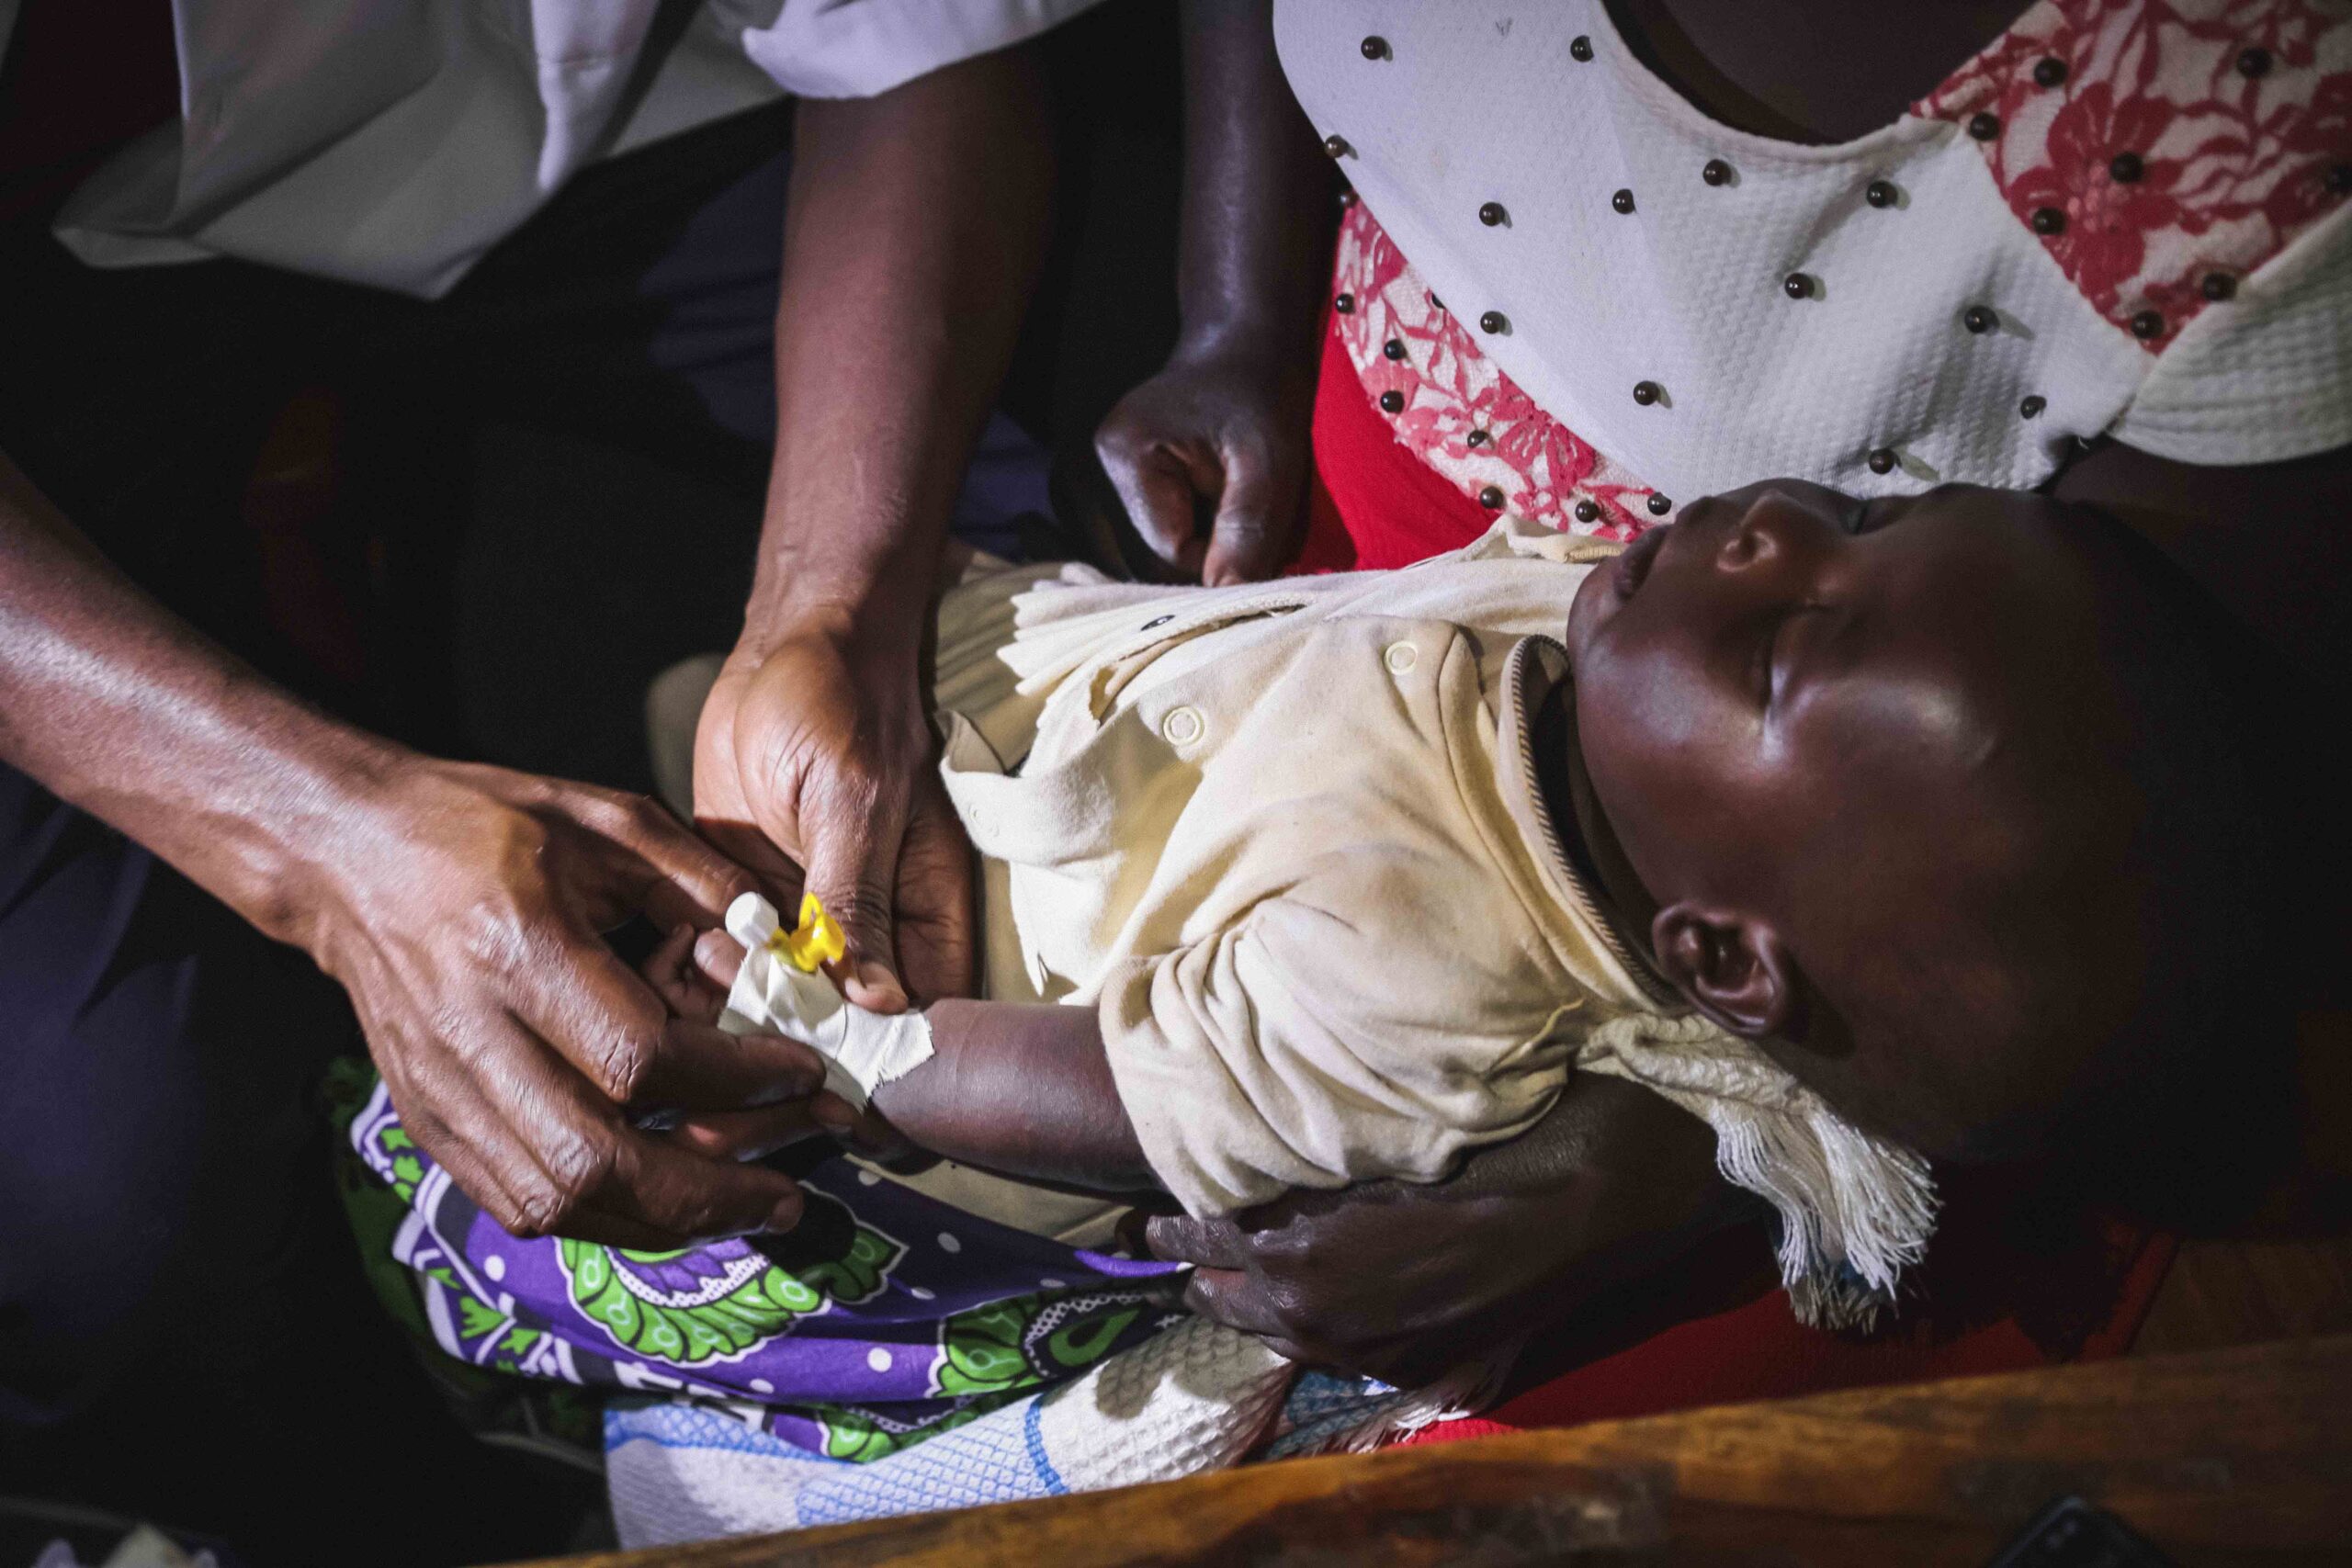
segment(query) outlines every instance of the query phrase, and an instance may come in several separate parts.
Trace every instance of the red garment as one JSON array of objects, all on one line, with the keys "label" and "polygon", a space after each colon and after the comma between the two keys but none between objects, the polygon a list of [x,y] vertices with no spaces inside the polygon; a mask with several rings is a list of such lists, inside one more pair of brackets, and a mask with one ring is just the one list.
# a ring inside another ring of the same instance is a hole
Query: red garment
[{"label": "red garment", "polygon": [[1439,1423],[1403,1438],[1408,1443],[1441,1442],[1522,1429],[1563,1427],[1726,1404],[1787,1398],[1840,1389],[1988,1374],[2042,1366],[2064,1359],[2104,1360],[2128,1350],[2177,1250],[2174,1238],[2159,1235],[2140,1238],[2118,1285],[2112,1308],[2069,1358],[2044,1349],[2012,1317],[1935,1344],[1898,1335],[1864,1342],[1804,1327],[1792,1316],[1784,1292],[1776,1291],[1735,1310],[1679,1325],[1624,1351],[1582,1367],[1508,1401],[1482,1417]]},{"label": "red garment", "polygon": [[1467,545],[1487,531],[1495,516],[1400,445],[1393,426],[1367,397],[1336,330],[1326,331],[1312,429],[1314,470],[1306,538],[1292,569],[1295,572],[1396,568]]}]

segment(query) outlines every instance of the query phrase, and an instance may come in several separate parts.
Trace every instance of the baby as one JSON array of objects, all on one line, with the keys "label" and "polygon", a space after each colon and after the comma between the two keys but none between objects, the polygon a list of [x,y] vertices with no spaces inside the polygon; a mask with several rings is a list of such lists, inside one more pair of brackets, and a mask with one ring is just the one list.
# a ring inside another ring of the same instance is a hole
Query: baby
[{"label": "baby", "polygon": [[[1792,1245],[1837,1224],[1840,1195],[1770,1168],[1802,1142],[1839,1144],[1811,1162],[1860,1174],[1859,1203],[1906,1210],[1872,1255],[1828,1258],[1883,1288],[1926,1224],[1907,1149],[1951,1159],[2016,1158],[2052,1146],[2095,1105],[2118,1117],[2173,1089],[2254,970],[2266,852],[2228,733],[2226,701],[2160,565],[2117,525],[2037,497],[1955,487],[1869,502],[1784,479],[1705,500],[1624,551],[1503,524],[1477,546],[1410,570],[1186,592],[1107,583],[1080,569],[1018,569],[970,577],[942,604],[938,664],[949,793],[986,865],[987,995],[881,1025],[866,1131],[1012,1178],[1113,1192],[1162,1190],[1193,1213],[1228,1213],[1296,1188],[1442,1176],[1464,1149],[1525,1130],[1580,1066],[1643,1080],[1716,1125],[1727,1173],[1774,1198]],[[678,933],[651,968],[674,1007],[716,1017],[732,983],[740,1021],[792,1032],[726,932]]]},{"label": "baby", "polygon": [[[1059,1487],[1136,1480],[1232,1459],[1257,1438],[1290,1370],[1268,1350],[1176,1312],[1160,1265],[1094,1252],[1125,1203],[1158,1192],[1203,1215],[1376,1177],[1438,1179],[1464,1150],[1524,1130],[1585,1072],[1633,1078],[1709,1123],[1724,1175],[1772,1203],[1792,1303],[1815,1321],[1851,1322],[1886,1301],[1934,1223],[1926,1156],[2012,1160],[2122,1128],[2147,1143],[2203,1092],[2260,983],[2270,851],[2199,615],[2148,548],[2115,524],[2030,496],[1959,488],[1870,502],[1781,480],[1701,502],[1627,549],[1503,523],[1472,547],[1409,569],[1205,591],[1112,583],[1081,567],[970,572],[941,603],[936,671],[948,792],[983,861],[985,996],[885,1018],[845,1005],[820,971],[822,922],[794,941],[755,900],[726,931],[673,931],[648,971],[678,1011],[803,1039],[831,1058],[836,1087],[787,1111],[863,1145],[945,1156],[926,1170],[831,1159],[801,1172],[808,1211],[794,1232],[656,1254],[506,1234],[413,1144],[380,1086],[353,1122],[352,1144],[397,1212],[376,1222],[442,1349],[481,1368],[702,1402],[616,1431],[650,1495],[674,1491],[675,1423],[744,1412],[775,1453],[872,1461],[922,1440],[1052,1456]],[[783,1119],[772,1110],[676,1120],[674,1135],[712,1153],[765,1155]],[[1383,1422],[1440,1410],[1507,1360],[1508,1348],[1464,1346],[1465,1376],[1384,1408]],[[1124,1392],[1035,1400],[1020,1430],[981,1429],[1044,1387],[1072,1393],[1143,1357]],[[1099,1421],[1191,1400],[1182,1432]],[[731,1457],[747,1438],[723,1422],[708,1450]],[[1176,1467],[1135,1472],[1111,1461],[1148,1452]]]}]

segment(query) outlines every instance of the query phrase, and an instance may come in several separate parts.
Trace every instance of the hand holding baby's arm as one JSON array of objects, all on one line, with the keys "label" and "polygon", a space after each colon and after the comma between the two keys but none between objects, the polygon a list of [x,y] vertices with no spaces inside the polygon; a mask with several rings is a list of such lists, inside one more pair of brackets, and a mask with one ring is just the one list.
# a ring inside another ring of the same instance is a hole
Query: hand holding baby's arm
[{"label": "hand holding baby's arm", "polygon": [[[862,1111],[831,1089],[814,1095],[797,1129],[763,1147],[729,1142],[741,1132],[774,1139],[775,1128],[744,1116],[694,1118],[678,1130],[700,1147],[725,1146],[747,1158],[816,1130],[840,1136],[865,1154],[903,1153],[909,1146],[1016,1177],[1125,1193],[1155,1185],[1111,1076],[1093,1009],[946,999],[912,1015],[872,1015],[838,1001],[820,974],[798,974],[795,953],[822,958],[820,912],[800,930],[766,939],[755,984],[770,1028],[851,1062],[869,1102]],[[688,1017],[718,1019],[731,987],[740,992],[747,948],[726,931],[674,933],[648,964],[649,977],[672,1006]],[[928,1039],[884,1038],[919,1029]],[[821,994],[798,998],[800,986]]]},{"label": "hand holding baby's arm", "polygon": [[[831,1136],[868,1157],[891,1158],[906,1153],[906,1144],[868,1110],[861,1111],[831,1089],[820,1088],[802,1098],[754,1110],[688,1114],[670,1125],[673,1138],[702,1154],[752,1161],[811,1136]],[[641,965],[643,975],[667,1007],[679,1017],[707,1024],[718,1024],[726,1009],[729,988],[745,956],[745,950],[723,930],[703,930],[681,924],[658,946]]]}]

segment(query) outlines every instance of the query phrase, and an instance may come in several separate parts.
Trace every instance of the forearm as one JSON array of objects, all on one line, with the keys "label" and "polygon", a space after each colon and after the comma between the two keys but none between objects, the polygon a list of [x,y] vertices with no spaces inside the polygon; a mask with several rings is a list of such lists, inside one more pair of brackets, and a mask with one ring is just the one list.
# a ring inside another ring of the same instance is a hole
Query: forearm
[{"label": "forearm", "polygon": [[969,449],[1001,380],[1042,253],[1052,157],[1036,65],[1025,47],[964,62],[869,100],[806,100],[798,107],[775,336],[776,445],[746,638],[752,644],[812,620],[870,647],[877,658],[904,657],[909,677],[949,511]]},{"label": "forearm", "polygon": [[6,457],[0,457],[0,756],[51,791],[143,843],[272,936],[303,942],[303,866],[325,863],[329,842],[357,830],[349,804],[398,761],[398,749],[328,719],[282,691],[177,620],[113,569]]},{"label": "forearm", "polygon": [[1186,84],[1185,176],[1179,258],[1179,288],[1183,339],[1180,353],[1244,344],[1275,357],[1302,358],[1317,322],[1333,231],[1330,169],[1283,77],[1274,47],[1271,0],[1186,0],[1182,12]]},{"label": "forearm", "polygon": [[1113,1081],[1095,1011],[1090,1008],[959,1000],[938,1001],[926,1010],[934,1052],[929,1061],[875,1090],[873,1106],[900,1135],[931,1153],[1016,1177],[1119,1192],[1139,1190],[1156,1184]]}]

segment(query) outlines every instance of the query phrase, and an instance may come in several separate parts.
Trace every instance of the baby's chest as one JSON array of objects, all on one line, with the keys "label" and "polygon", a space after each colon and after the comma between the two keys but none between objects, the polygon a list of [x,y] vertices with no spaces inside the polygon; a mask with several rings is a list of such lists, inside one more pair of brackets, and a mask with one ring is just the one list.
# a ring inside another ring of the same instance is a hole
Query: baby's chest
[{"label": "baby's chest", "polygon": [[1049,705],[1029,758],[967,826],[980,850],[1008,865],[1013,918],[1035,962],[1079,987],[1109,962],[1199,941],[1297,887],[1312,870],[1348,858],[1387,890],[1379,902],[1391,914],[1442,901],[1444,888],[1477,874],[1483,840],[1464,794],[1464,776],[1484,771],[1491,744],[1478,673],[1478,650],[1457,628],[1432,622],[1367,617],[1315,626],[1309,636],[1268,635],[1248,649],[1182,644],[1131,667],[1109,666]]}]

